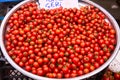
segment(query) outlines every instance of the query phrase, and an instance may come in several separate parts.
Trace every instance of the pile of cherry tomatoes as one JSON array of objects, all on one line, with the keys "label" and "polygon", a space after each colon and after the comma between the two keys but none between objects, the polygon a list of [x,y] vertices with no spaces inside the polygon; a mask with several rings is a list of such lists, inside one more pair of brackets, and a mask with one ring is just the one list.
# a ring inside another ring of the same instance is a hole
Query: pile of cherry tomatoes
[{"label": "pile of cherry tomatoes", "polygon": [[9,55],[14,61],[17,64],[22,68],[29,72],[30,72],[36,75],[52,78],[67,78],[79,76],[86,74],[93,71],[98,68],[108,60],[116,45],[116,32],[113,26],[107,21],[106,20],[106,16],[97,8],[93,6],[88,6],[82,7],[79,9],[75,8],[71,8],[67,9],[62,7],[54,9],[48,10],[42,8],[40,9],[39,10],[37,4],[33,2],[26,4],[22,6],[12,14],[8,21],[5,36],[5,43],[6,49]]},{"label": "pile of cherry tomatoes", "polygon": [[102,78],[102,80],[120,80],[120,73],[114,73],[108,69],[107,69]]}]

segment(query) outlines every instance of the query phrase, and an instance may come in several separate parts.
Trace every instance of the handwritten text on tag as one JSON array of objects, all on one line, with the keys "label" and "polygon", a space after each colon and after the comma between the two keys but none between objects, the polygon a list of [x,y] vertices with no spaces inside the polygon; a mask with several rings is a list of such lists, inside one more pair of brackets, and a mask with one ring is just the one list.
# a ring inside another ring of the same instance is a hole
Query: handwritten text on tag
[{"label": "handwritten text on tag", "polygon": [[41,9],[42,8],[49,9],[57,8],[62,6],[64,8],[72,8],[77,7],[78,9],[78,0],[39,0],[40,4]]}]

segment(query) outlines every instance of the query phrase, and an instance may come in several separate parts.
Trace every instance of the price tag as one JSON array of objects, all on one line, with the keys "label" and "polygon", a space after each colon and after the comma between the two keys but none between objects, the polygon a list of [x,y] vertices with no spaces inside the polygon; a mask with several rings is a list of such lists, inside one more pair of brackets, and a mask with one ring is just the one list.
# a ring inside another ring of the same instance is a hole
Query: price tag
[{"label": "price tag", "polygon": [[39,0],[40,6],[40,8],[51,9],[57,8],[62,6],[64,8],[76,8],[74,7],[79,8],[78,4],[78,0]]}]

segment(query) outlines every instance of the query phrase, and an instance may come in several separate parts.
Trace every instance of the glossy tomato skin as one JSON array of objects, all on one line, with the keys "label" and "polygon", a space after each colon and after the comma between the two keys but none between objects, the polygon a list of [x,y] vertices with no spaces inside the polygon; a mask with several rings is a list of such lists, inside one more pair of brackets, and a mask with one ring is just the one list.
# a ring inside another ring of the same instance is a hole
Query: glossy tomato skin
[{"label": "glossy tomato skin", "polygon": [[114,73],[115,80],[116,79],[120,79],[120,73]]},{"label": "glossy tomato skin", "polygon": [[[60,7],[60,8],[53,9],[49,9],[47,10],[43,8],[39,9],[37,8],[37,4],[33,2],[29,3],[26,3],[28,4],[22,6],[12,14],[8,21],[7,25],[8,25],[5,35],[5,43],[6,49],[9,55],[15,62],[17,64],[22,68],[29,72],[30,72],[36,75],[52,78],[71,78],[83,75],[93,71],[98,68],[106,62],[115,48],[116,42],[116,32],[112,25],[106,21],[105,22],[106,17],[101,11],[93,6],[90,6],[82,7],[79,9],[75,8],[71,8],[69,9]],[[105,78],[105,80],[108,80],[112,78],[110,78]],[[115,76],[117,78],[119,77],[116,73]]]},{"label": "glossy tomato skin", "polygon": [[117,73],[113,72],[108,69],[106,69],[105,73],[103,75],[102,80],[120,80],[120,73],[119,72]]}]

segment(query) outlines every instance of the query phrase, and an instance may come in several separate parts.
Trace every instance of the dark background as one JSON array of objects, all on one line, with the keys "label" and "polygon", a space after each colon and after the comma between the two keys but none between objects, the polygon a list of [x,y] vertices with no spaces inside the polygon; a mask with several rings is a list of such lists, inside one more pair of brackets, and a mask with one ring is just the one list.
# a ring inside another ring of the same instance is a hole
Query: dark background
[{"label": "dark background", "polygon": [[[120,0],[90,0],[93,1],[103,7],[109,12],[111,13],[111,16],[112,14],[115,19],[119,19],[120,21]],[[116,8],[115,9],[115,7],[116,7]]]}]

